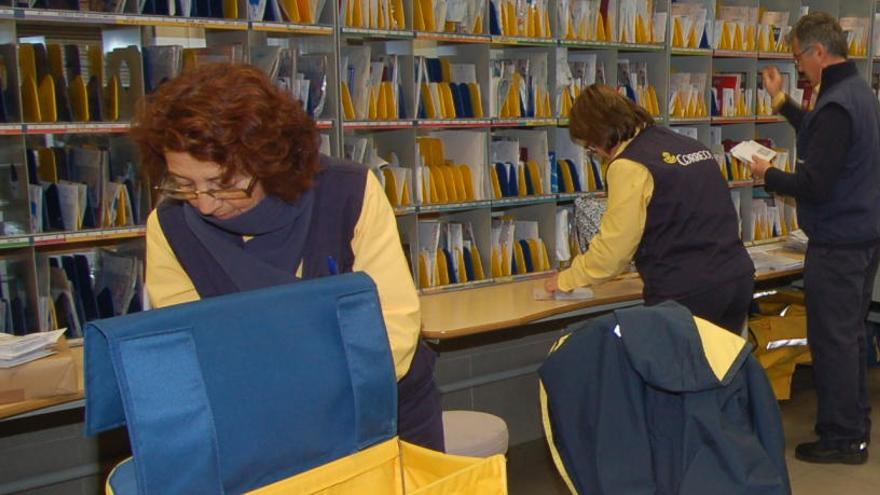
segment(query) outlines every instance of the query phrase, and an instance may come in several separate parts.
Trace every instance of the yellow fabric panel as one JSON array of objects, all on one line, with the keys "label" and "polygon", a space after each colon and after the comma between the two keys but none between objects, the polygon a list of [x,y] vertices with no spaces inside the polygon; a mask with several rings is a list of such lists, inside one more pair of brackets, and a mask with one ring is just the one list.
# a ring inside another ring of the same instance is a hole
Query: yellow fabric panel
[{"label": "yellow fabric panel", "polygon": [[397,466],[399,462],[399,451],[398,440],[394,438],[346,457],[331,462],[297,475],[249,492],[252,495],[278,495],[295,493],[300,494],[329,494],[360,493],[365,495],[384,493],[390,495],[404,494]]},{"label": "yellow fabric panel", "polygon": [[445,454],[403,442],[395,438],[346,457],[251,492],[252,495],[284,495],[293,493],[307,495],[445,495],[461,494],[502,495],[507,493],[505,457],[498,455],[487,458],[475,458]]},{"label": "yellow fabric panel", "polygon": [[746,340],[739,336],[704,319],[694,316],[693,318],[703,345],[704,354],[713,372],[720,382],[724,378],[746,345]]}]

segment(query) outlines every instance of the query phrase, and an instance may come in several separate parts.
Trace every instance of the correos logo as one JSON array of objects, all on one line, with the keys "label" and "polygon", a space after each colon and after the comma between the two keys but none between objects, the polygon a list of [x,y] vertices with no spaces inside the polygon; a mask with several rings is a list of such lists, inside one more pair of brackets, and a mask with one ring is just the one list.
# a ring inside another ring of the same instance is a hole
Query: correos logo
[{"label": "correos logo", "polygon": [[661,156],[664,162],[668,164],[677,164],[682,166],[686,166],[700,161],[713,159],[713,156],[711,152],[707,150],[703,150],[697,152],[685,154],[673,154],[667,151],[662,152]]}]

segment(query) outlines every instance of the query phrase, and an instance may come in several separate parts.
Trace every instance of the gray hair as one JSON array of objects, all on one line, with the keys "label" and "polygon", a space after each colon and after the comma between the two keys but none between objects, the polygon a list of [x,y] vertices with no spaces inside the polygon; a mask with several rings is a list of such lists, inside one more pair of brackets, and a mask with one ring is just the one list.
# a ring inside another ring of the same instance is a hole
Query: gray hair
[{"label": "gray hair", "polygon": [[818,44],[823,45],[829,54],[847,58],[848,52],[847,37],[835,18],[824,12],[813,12],[800,18],[793,28],[790,37],[796,39],[802,50],[811,45]]}]

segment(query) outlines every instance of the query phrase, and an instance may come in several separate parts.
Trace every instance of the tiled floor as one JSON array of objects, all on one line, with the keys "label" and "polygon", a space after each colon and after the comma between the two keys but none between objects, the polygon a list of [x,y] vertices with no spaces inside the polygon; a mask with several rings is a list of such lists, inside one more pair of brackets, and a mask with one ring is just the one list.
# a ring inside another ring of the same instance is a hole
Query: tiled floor
[{"label": "tiled floor", "polygon": [[[872,419],[875,426],[873,449],[868,462],[860,466],[806,464],[794,458],[794,446],[801,442],[814,440],[812,432],[815,412],[815,394],[812,388],[809,368],[800,368],[796,376],[792,399],[781,404],[787,444],[786,455],[794,495],[874,495],[880,492],[880,436],[877,429],[880,425],[880,367],[870,370],[869,380],[873,410]],[[508,455],[508,469],[509,489],[510,495],[548,495],[565,494],[569,492],[557,474],[544,441],[540,440],[512,447]]]}]

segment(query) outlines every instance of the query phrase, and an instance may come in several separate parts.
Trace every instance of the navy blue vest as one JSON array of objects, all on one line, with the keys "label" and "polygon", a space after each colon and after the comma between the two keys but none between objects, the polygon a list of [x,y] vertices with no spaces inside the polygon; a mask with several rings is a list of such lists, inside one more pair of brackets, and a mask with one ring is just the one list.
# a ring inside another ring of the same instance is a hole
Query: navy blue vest
[{"label": "navy blue vest", "polygon": [[652,176],[654,185],[652,197],[648,206],[644,232],[635,256],[636,265],[645,285],[644,298],[651,304],[667,298],[681,297],[706,291],[726,282],[755,273],[753,264],[739,237],[738,218],[730,197],[730,191],[711,152],[699,142],[663,127],[651,126],[641,131],[618,157],[643,164]]},{"label": "navy blue vest", "polygon": [[797,138],[798,153],[805,153],[803,160],[798,159],[798,166],[805,162],[810,163],[808,143],[815,132],[823,132],[814,125],[815,117],[822,108],[832,103],[840,105],[851,118],[852,128],[851,142],[847,155],[840,157],[841,172],[827,202],[815,203],[799,199],[797,203],[797,212],[799,225],[807,235],[811,244],[840,246],[845,245],[872,243],[880,240],[880,109],[876,98],[865,80],[856,72],[827,88],[822,88],[815,108],[804,116]]},{"label": "navy blue vest", "polygon": [[[355,227],[360,215],[368,170],[363,166],[328,157],[321,156],[321,170],[315,178],[314,188],[316,193],[312,219],[302,263],[302,279],[316,278],[330,275],[327,259],[330,255],[337,261],[339,273],[346,273],[352,271],[354,256],[351,245]],[[236,292],[235,286],[217,265],[215,260],[186,225],[183,215],[182,203],[166,202],[158,206],[158,218],[164,234],[176,257],[192,281],[201,298],[209,297]]]}]

